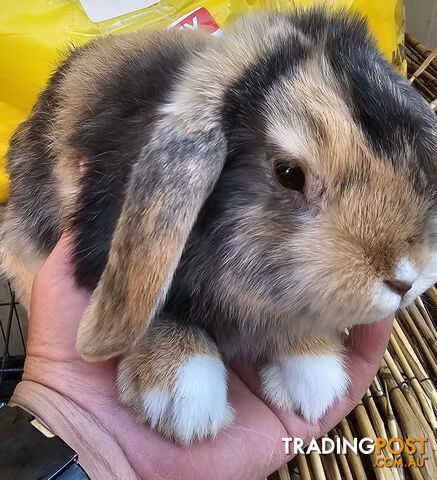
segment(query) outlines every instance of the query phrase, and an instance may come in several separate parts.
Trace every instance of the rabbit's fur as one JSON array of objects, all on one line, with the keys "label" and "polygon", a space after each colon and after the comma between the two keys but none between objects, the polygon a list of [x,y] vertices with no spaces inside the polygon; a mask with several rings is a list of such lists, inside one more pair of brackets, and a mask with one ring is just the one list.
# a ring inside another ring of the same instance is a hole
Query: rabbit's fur
[{"label": "rabbit's fur", "polygon": [[[298,410],[308,421],[316,422],[347,387],[340,332],[353,325],[381,320],[418,296],[437,280],[436,228],[436,119],[424,101],[379,55],[362,19],[342,12],[330,13],[316,9],[292,14],[262,13],[242,18],[220,38],[179,31],[145,32],[98,40],[73,52],[54,74],[27,121],[15,132],[9,152],[11,196],[1,237],[3,267],[24,304],[28,304],[32,279],[64,229],[71,229],[74,240],[74,267],[77,284],[96,289],[80,326],[77,346],[83,357],[92,360],[121,356],[118,383],[121,399],[168,437],[185,444],[215,434],[231,421],[233,411],[227,402],[226,372],[222,360],[238,357],[259,366],[263,396],[280,407]],[[305,174],[302,192],[282,186],[276,179],[278,160]],[[403,296],[396,291],[409,283],[413,287]]]}]

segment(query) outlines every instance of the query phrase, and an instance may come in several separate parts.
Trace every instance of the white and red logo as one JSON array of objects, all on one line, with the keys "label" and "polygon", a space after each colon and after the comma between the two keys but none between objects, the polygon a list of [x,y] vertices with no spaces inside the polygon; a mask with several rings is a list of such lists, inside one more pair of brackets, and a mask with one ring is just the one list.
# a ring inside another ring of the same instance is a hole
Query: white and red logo
[{"label": "white and red logo", "polygon": [[168,29],[174,28],[178,29],[182,29],[182,28],[194,30],[201,29],[212,35],[217,35],[222,31],[218,25],[207,9],[203,7],[200,7],[181,17],[168,26]]}]

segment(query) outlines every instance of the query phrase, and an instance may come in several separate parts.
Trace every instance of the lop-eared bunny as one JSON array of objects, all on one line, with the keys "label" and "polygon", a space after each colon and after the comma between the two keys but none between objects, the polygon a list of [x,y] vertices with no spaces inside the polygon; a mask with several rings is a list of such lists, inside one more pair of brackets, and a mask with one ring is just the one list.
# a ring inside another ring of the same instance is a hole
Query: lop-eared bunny
[{"label": "lop-eared bunny", "polygon": [[345,327],[381,320],[412,300],[437,280],[436,227],[436,119],[427,105],[411,87],[391,70],[377,51],[362,19],[319,9],[291,14],[261,13],[243,18],[220,38],[179,31],[145,32],[98,40],[72,53],[50,80],[27,121],[15,132],[9,152],[11,196],[1,238],[3,268],[23,302],[28,305],[32,278],[64,229],[73,232],[74,270],[78,285],[96,288],[80,326],[77,347],[85,359],[98,360],[121,357],[117,384],[122,401],[166,436],[184,444],[215,434],[232,420],[232,410],[227,401],[227,380],[223,360],[239,357],[258,366],[264,395],[272,404],[299,411],[309,422],[316,422],[349,385],[343,362],[341,334]]}]

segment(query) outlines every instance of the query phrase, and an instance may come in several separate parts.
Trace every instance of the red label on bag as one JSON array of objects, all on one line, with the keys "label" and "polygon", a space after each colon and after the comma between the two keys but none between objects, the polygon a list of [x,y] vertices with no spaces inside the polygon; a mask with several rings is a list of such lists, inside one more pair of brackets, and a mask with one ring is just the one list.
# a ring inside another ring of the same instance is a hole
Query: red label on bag
[{"label": "red label on bag", "polygon": [[185,28],[193,30],[197,30],[199,28],[213,35],[218,34],[221,30],[217,23],[206,8],[201,7],[181,17],[171,24],[168,28],[173,28],[180,29]]}]

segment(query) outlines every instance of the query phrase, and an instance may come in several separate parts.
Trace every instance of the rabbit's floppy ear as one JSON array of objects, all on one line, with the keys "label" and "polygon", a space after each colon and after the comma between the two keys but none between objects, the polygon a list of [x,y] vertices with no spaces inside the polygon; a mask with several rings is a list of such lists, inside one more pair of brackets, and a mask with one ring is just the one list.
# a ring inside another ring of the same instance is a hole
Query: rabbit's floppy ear
[{"label": "rabbit's floppy ear", "polygon": [[90,304],[81,321],[77,342],[78,349],[84,358],[98,360],[117,356],[127,351],[144,331],[164,301],[187,239],[201,207],[209,195],[222,170],[226,156],[226,142],[219,116],[204,110],[200,119],[197,111],[189,111],[185,105],[180,113],[176,105],[170,105],[164,111],[163,115],[157,124],[150,140],[133,167],[123,206],[115,231],[105,270],[92,296]]}]

